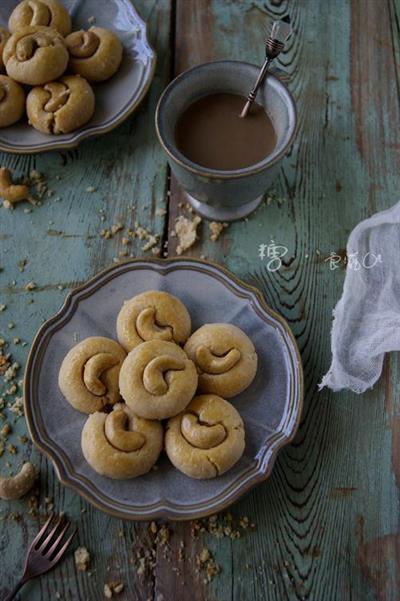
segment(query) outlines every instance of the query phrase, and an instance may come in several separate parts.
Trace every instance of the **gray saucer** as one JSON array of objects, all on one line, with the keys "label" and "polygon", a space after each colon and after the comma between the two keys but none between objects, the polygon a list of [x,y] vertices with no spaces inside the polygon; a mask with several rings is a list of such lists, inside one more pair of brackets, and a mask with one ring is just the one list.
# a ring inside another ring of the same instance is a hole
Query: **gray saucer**
[{"label": "gray saucer", "polygon": [[[33,441],[52,461],[61,481],[83,496],[101,510],[124,519],[192,519],[215,513],[227,507],[241,495],[270,474],[279,449],[292,439],[298,426],[302,407],[303,388],[302,367],[295,341],[286,322],[267,306],[261,294],[216,264],[187,258],[168,260],[137,259],[116,265],[101,273],[68,295],[61,310],[42,326],[33,343],[26,368],[24,393],[26,418]],[[84,459],[81,448],[81,432],[87,416],[77,411],[63,398],[57,383],[60,366],[65,354],[79,341],[94,335],[116,338],[115,322],[123,301],[148,289],[164,290],[176,295],[185,303],[191,315],[193,331],[206,322],[226,322],[235,324],[244,330],[253,341],[259,357],[257,374],[251,385],[231,401],[243,418],[245,426],[246,446],[243,456],[230,470],[218,478],[207,480],[192,480],[174,468],[163,452],[155,469],[141,477],[129,480],[112,480],[95,473]]]}]

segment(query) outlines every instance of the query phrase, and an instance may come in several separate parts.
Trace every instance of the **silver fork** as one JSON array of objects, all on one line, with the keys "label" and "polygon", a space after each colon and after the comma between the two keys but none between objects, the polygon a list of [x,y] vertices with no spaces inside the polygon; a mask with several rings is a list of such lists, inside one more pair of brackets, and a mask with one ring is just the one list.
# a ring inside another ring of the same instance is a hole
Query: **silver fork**
[{"label": "silver fork", "polygon": [[65,540],[64,537],[71,524],[63,516],[59,516],[54,522],[55,515],[51,514],[42,528],[34,539],[29,548],[26,559],[23,573],[21,578],[13,590],[5,597],[3,601],[11,601],[23,585],[29,580],[45,573],[57,564],[64,554],[76,533],[76,528]]}]

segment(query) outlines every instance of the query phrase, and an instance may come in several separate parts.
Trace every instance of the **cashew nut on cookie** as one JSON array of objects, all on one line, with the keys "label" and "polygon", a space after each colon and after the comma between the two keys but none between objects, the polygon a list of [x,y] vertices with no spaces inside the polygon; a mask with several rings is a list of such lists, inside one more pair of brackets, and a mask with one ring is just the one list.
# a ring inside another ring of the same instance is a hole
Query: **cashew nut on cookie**
[{"label": "cashew nut on cookie", "polygon": [[163,419],[177,414],[188,404],[195,394],[198,380],[195,365],[178,345],[171,342],[156,340],[152,340],[140,344],[131,351],[122,366],[120,374],[120,389],[122,397],[135,414],[148,419]]},{"label": "cashew nut on cookie", "polygon": [[65,76],[56,81],[48,83],[43,86],[36,86],[29,92],[26,105],[29,122],[36,129],[47,134],[59,134],[68,133],[81,127],[89,121],[93,115],[95,107],[95,96],[90,84],[80,76]]},{"label": "cashew nut on cookie", "polygon": [[189,313],[183,303],[176,297],[166,292],[151,290],[140,294],[125,302],[117,318],[117,336],[122,346],[127,350],[131,350],[140,343],[151,340],[161,340],[184,344],[190,334],[191,328],[191,321]]},{"label": "cashew nut on cookie", "polygon": [[71,30],[71,19],[69,13],[61,3],[57,0],[24,0],[18,4],[10,15],[8,24],[11,32],[13,33],[24,27],[31,26],[44,26],[56,29],[62,36],[66,36]]},{"label": "cashew nut on cookie", "polygon": [[168,421],[165,439],[165,448],[168,456],[175,467],[190,477],[198,479],[213,478],[222,474],[228,470],[239,460],[243,453],[245,445],[244,425],[242,419],[237,411],[229,402],[218,396],[209,394],[196,396],[182,412]]},{"label": "cashew nut on cookie", "polygon": [[159,422],[144,419],[134,415],[126,405],[115,404],[112,412],[108,414],[96,412],[89,416],[82,432],[82,450],[86,460],[97,473],[115,479],[133,478],[147,473],[156,462],[162,449],[163,441],[163,428]]},{"label": "cashew nut on cookie", "polygon": [[120,345],[113,340],[102,337],[90,337],[82,341],[71,349],[63,360],[59,374],[59,387],[64,396],[71,404],[75,408],[84,413],[91,413],[101,410],[107,405],[113,405],[120,399],[118,383],[120,369],[126,354]]},{"label": "cashew nut on cookie", "polygon": [[238,394],[248,387],[254,379],[257,368],[257,355],[253,344],[246,334],[239,328],[231,324],[216,323],[204,325],[192,334],[183,348],[187,354],[195,363],[199,374],[199,391],[216,394],[226,398],[230,398]]}]

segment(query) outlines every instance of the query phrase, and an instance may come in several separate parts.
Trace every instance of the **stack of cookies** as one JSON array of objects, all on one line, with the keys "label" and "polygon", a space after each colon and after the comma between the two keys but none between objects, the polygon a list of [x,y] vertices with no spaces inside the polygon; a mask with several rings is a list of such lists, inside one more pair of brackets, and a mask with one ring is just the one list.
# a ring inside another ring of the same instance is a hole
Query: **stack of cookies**
[{"label": "stack of cookies", "polygon": [[257,356],[253,343],[243,331],[232,324],[218,323],[204,325],[191,334],[191,316],[184,304],[174,296],[164,291],[147,291],[127,301],[120,310],[116,323],[118,342],[102,337],[87,338],[71,349],[64,359],[59,372],[59,385],[63,394],[75,409],[90,414],[83,428],[81,442],[84,456],[93,469],[100,474],[117,479],[132,478],[148,472],[156,462],[163,447],[173,465],[188,476],[199,479],[219,476],[231,468],[242,456],[245,445],[244,423],[239,413],[227,399],[235,396],[247,388],[254,379],[257,368]]},{"label": "stack of cookies", "polygon": [[122,44],[114,32],[100,27],[91,27],[87,30],[71,32],[71,18],[64,6],[57,0],[23,0],[15,8],[9,18],[8,29],[0,27],[0,73],[7,73],[0,76],[0,127],[7,127],[19,121],[27,113],[29,123],[40,132],[48,134],[65,134],[80,128],[92,118],[95,108],[95,95],[91,84],[108,80],[119,69],[123,51]]}]

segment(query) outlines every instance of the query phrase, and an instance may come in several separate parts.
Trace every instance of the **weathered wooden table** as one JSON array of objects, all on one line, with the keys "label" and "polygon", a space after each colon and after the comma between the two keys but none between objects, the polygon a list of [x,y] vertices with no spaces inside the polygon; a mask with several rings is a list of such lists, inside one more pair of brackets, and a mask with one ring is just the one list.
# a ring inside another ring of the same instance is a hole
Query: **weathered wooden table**
[{"label": "weathered wooden table", "polygon": [[[270,305],[284,315],[296,335],[304,362],[306,395],[303,419],[294,443],[281,453],[271,478],[231,508],[235,522],[246,515],[256,530],[238,527],[241,538],[219,537],[200,531],[193,539],[190,524],[170,524],[170,542],[164,545],[166,533],[154,535],[148,524],[123,522],[104,515],[57,482],[51,463],[17,437],[26,433],[23,417],[14,424],[9,409],[3,411],[13,428],[0,461],[1,473],[30,457],[40,469],[38,514],[43,515],[52,504],[79,522],[79,543],[88,547],[92,557],[89,572],[77,572],[71,552],[56,570],[25,588],[20,597],[29,601],[102,600],[104,583],[121,580],[125,587],[118,600],[233,600],[392,601],[400,598],[399,565],[399,494],[400,472],[399,365],[396,353],[387,358],[382,379],[372,391],[362,396],[317,391],[317,385],[330,362],[330,332],[332,308],[340,296],[345,270],[331,268],[326,260],[333,251],[341,257],[350,231],[361,219],[398,201],[399,149],[399,36],[400,0],[269,0],[136,0],[137,8],[149,24],[151,39],[158,53],[157,71],[150,93],[138,112],[114,132],[69,152],[32,156],[3,155],[0,163],[25,176],[32,168],[43,172],[54,195],[44,198],[42,206],[26,213],[23,206],[0,213],[1,267],[1,302],[8,306],[1,314],[1,332],[14,359],[21,363],[20,378],[29,347],[13,339],[29,343],[41,322],[57,310],[69,290],[108,265],[124,250],[122,231],[105,241],[99,231],[121,221],[126,230],[137,222],[159,236],[158,248],[169,242],[169,256],[175,253],[177,239],[169,236],[178,214],[185,214],[179,189],[169,177],[166,161],[157,142],[153,126],[155,106],[162,89],[174,75],[199,62],[228,57],[260,63],[265,29],[269,19],[290,13],[297,33],[280,62],[290,77],[290,87],[299,102],[299,131],[293,150],[284,163],[276,184],[276,197],[248,220],[230,225],[216,243],[209,240],[208,223],[202,223],[199,240],[190,252],[212,258],[261,289]],[[21,571],[27,544],[39,527],[39,518],[25,500],[0,504],[0,597],[4,595]],[[259,256],[259,246],[273,241],[289,248],[281,269],[273,273]],[[196,556],[206,546],[222,569],[211,583],[204,584],[205,571],[196,568]],[[143,241],[135,239],[127,250],[135,256],[143,255]],[[24,289],[29,281],[38,284],[34,291]],[[15,455],[9,451],[9,443],[19,448]],[[4,397],[11,402],[19,393]]]}]

